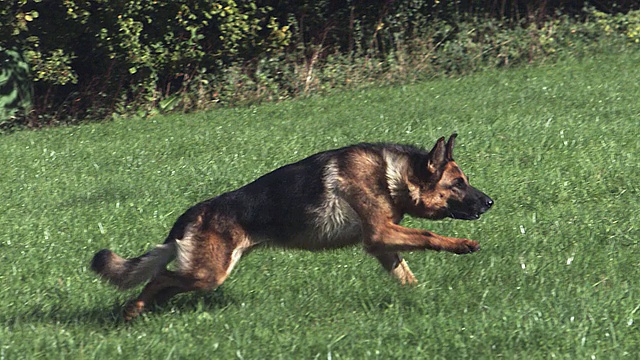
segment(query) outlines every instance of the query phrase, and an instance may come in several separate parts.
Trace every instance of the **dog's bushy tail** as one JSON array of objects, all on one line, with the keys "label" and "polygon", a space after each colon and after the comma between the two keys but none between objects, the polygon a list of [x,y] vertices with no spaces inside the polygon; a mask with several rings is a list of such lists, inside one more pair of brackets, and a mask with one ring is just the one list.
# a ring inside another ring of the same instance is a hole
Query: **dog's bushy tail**
[{"label": "dog's bushy tail", "polygon": [[166,265],[174,259],[176,255],[176,246],[175,242],[169,242],[157,246],[150,251],[138,257],[129,259],[124,259],[110,250],[104,249],[97,252],[94,256],[91,262],[91,269],[112,284],[122,290],[128,289],[147,281],[166,267]]}]

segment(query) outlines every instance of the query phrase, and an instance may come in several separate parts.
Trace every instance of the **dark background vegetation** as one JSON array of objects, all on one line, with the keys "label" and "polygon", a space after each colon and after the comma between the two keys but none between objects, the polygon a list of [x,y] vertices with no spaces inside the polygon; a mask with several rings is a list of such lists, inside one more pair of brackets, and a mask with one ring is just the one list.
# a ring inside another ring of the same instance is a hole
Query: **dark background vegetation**
[{"label": "dark background vegetation", "polygon": [[197,0],[68,1],[13,0],[0,3],[0,45],[3,67],[0,76],[0,108],[6,108],[0,115],[0,126],[6,129],[16,125],[36,127],[63,122],[106,119],[121,116],[146,116],[161,112],[207,109],[219,105],[234,105],[277,100],[315,93],[370,84],[408,82],[444,75],[459,75],[490,67],[501,67],[552,60],[566,55],[579,56],[596,51],[616,51],[627,46],[637,46],[640,29],[639,0],[599,1],[494,0],[490,1],[337,1],[219,1]]}]

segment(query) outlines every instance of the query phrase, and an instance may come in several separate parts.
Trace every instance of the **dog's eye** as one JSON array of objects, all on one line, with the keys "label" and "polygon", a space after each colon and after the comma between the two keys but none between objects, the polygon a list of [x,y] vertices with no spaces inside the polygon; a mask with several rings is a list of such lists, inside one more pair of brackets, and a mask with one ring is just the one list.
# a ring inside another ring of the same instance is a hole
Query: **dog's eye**
[{"label": "dog's eye", "polygon": [[465,189],[467,185],[466,184],[462,178],[457,178],[452,185],[452,187],[460,189]]}]

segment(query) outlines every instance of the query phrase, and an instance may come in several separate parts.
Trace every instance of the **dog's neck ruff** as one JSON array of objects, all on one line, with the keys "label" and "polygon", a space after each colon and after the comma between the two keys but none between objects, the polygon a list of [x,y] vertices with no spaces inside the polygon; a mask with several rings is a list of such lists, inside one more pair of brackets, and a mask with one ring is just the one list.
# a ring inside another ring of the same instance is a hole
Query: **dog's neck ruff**
[{"label": "dog's neck ruff", "polygon": [[409,158],[405,155],[386,150],[383,150],[383,156],[386,167],[385,172],[389,194],[395,202],[402,202],[408,199],[417,205],[420,201],[419,190],[408,183],[407,174],[410,169]]}]

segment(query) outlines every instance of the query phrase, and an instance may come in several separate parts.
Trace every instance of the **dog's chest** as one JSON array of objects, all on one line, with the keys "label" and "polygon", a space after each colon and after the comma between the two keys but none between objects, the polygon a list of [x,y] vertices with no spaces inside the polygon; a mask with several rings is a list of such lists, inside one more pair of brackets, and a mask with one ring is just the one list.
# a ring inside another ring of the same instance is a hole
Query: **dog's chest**
[{"label": "dog's chest", "polygon": [[312,211],[315,226],[313,239],[308,239],[317,243],[318,247],[339,247],[349,245],[361,241],[362,226],[358,215],[346,201],[336,194],[328,193],[322,204]]}]

